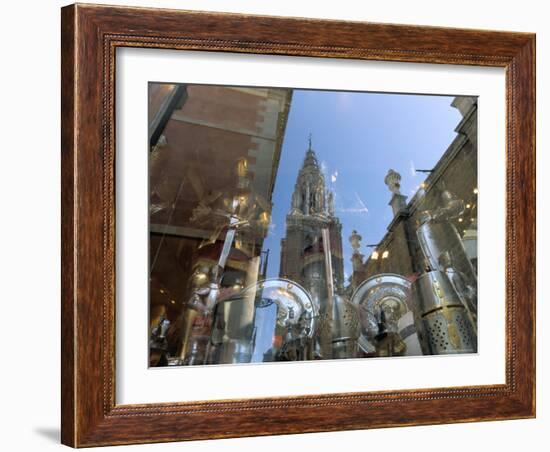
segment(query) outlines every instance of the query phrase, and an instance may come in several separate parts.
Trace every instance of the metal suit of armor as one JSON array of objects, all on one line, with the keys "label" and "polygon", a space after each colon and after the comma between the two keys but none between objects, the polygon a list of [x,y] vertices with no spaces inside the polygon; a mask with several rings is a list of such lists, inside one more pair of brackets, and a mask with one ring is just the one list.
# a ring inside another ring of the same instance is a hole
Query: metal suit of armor
[{"label": "metal suit of armor", "polygon": [[477,349],[476,315],[477,309],[477,277],[464,249],[460,236],[450,220],[462,214],[464,207],[462,201],[455,198],[447,190],[442,195],[443,206],[437,209],[423,212],[417,231],[417,235],[421,249],[426,261],[426,272],[413,283],[413,292],[418,306],[415,313],[417,326],[422,333],[424,354],[476,353]]},{"label": "metal suit of armor", "polygon": [[[211,268],[203,266],[196,269],[191,278],[191,290],[192,294],[184,312],[183,325],[183,334],[178,358],[173,360],[173,364],[195,365],[204,364],[207,359],[209,350],[212,321],[212,313],[220,293],[220,282],[232,248],[243,248],[243,230],[248,230],[252,228],[265,228],[268,223],[268,216],[269,204],[260,196],[250,192],[250,178],[247,159],[238,159],[235,166],[236,187],[225,194],[214,194],[203,199],[194,210],[191,220],[197,222],[213,221],[217,226],[207,241],[201,244],[199,248],[207,244],[215,243],[223,229],[227,230],[217,264]],[[240,350],[235,350],[236,355],[247,354]],[[222,203],[217,207],[216,202]]]},{"label": "metal suit of armor", "polygon": [[454,197],[449,191],[445,191],[441,194],[442,206],[432,211],[426,211],[422,212],[417,230],[417,237],[427,265],[430,270],[438,270],[453,274],[452,283],[456,286],[457,294],[474,315],[477,310],[477,278],[476,273],[468,257],[460,236],[451,221],[461,215],[464,211],[464,202]]},{"label": "metal suit of armor", "polygon": [[413,285],[413,292],[416,299],[418,308],[417,321],[421,327],[424,340],[423,345],[425,354],[438,354],[473,353],[477,352],[477,337],[470,317],[467,311],[445,273],[438,271],[430,271],[421,276]]},{"label": "metal suit of armor", "polygon": [[338,359],[353,358],[357,357],[359,348],[357,342],[361,332],[358,312],[356,306],[345,298],[344,296],[336,295],[333,300],[333,310],[331,330],[332,336],[332,359]]},{"label": "metal suit of armor", "polygon": [[181,340],[177,358],[173,359],[171,364],[176,365],[203,365],[207,356],[212,318],[212,311],[215,305],[217,297],[219,293],[219,286],[217,282],[217,273],[216,268],[210,268],[206,266],[201,266],[196,268],[190,279],[190,283],[192,294],[185,307],[183,313],[183,320]]},{"label": "metal suit of armor", "polygon": [[150,355],[150,364],[157,364],[160,362],[167,363],[168,355],[168,344],[166,336],[170,323],[162,314],[156,326],[152,329],[149,342]]},{"label": "metal suit of armor", "polygon": [[310,359],[312,354],[312,340],[317,312],[308,293],[300,286],[291,281],[283,279],[267,279],[247,288],[240,292],[218,302],[214,314],[208,364],[219,364],[303,360]]},{"label": "metal suit of armor", "polygon": [[358,341],[360,334],[360,326],[359,317],[356,306],[343,295],[343,288],[340,281],[334,276],[330,248],[330,236],[326,228],[322,232],[323,242],[327,247],[324,256],[324,266],[325,276],[324,281],[326,288],[322,292],[315,286],[311,286],[311,294],[314,305],[318,307],[319,312],[317,325],[315,333],[315,359],[344,359],[357,357],[359,348]]}]

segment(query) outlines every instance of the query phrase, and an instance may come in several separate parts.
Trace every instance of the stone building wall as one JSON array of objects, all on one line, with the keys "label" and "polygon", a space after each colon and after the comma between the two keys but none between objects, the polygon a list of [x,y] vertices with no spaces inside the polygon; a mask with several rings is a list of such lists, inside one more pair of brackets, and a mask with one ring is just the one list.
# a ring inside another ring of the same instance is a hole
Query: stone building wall
[{"label": "stone building wall", "polygon": [[[473,247],[471,259],[475,263],[477,256],[475,249],[477,242],[477,226],[475,222],[477,215],[477,103],[475,98],[455,98],[452,105],[460,110],[463,118],[456,128],[456,137],[425,181],[425,187],[416,194],[393,219],[388,226],[388,231],[377,247],[378,258],[374,259],[372,254],[362,266],[358,265],[352,276],[352,287],[357,287],[363,280],[380,273],[396,273],[413,281],[424,269],[424,260],[416,236],[419,217],[422,211],[435,209],[441,203],[440,198],[442,190],[448,190],[465,203],[466,207],[464,214],[453,222],[461,237],[468,236]],[[387,250],[387,258],[382,257]]]},{"label": "stone building wall", "polygon": [[[209,203],[209,198],[221,192],[220,200],[237,185],[237,161],[246,158],[250,181],[250,192],[264,200],[267,221],[270,214],[271,199],[293,90],[197,85],[187,85],[187,95],[182,105],[174,110],[163,131],[163,138],[150,154],[149,169],[150,216],[149,220],[150,238],[149,244],[151,280],[150,303],[152,325],[163,312],[172,320],[176,319],[188,295],[188,281],[194,266],[199,262],[218,262],[225,236],[224,228],[216,237],[218,222],[214,218],[199,223],[192,221],[193,211],[201,202]],[[245,272],[251,258],[256,257],[263,244],[264,231],[254,232],[251,244],[243,243],[240,249],[232,249],[228,259],[226,275],[229,282]],[[150,108],[153,116],[163,104],[163,97],[169,94],[175,85],[151,84],[150,89]],[[205,241],[213,237],[213,244],[201,247]]]}]

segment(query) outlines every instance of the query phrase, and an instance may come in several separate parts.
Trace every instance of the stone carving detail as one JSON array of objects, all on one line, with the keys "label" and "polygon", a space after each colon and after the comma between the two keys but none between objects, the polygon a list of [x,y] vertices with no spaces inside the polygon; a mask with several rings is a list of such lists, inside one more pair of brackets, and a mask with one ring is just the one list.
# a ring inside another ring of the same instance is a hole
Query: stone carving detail
[{"label": "stone carving detail", "polygon": [[392,169],[390,169],[387,174],[384,180],[385,184],[387,185],[390,191],[391,192],[395,194],[401,194],[400,191],[400,187],[401,175],[397,172]]},{"label": "stone carving detail", "polygon": [[360,253],[360,249],[362,237],[356,230],[352,230],[352,234],[349,238],[350,243],[353,251],[353,254],[358,254]]},{"label": "stone carving detail", "polygon": [[334,196],[333,192],[329,191],[327,196],[328,212],[329,216],[333,216],[335,215]]}]

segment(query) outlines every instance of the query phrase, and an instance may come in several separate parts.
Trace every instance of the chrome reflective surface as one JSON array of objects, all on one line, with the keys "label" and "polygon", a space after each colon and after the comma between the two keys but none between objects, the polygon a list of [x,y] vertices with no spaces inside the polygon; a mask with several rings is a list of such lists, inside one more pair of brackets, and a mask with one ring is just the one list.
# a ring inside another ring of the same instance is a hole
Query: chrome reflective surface
[{"label": "chrome reflective surface", "polygon": [[291,281],[283,279],[268,279],[246,289],[218,303],[214,315],[208,363],[215,364],[274,361],[279,360],[307,360],[311,349],[311,340],[315,330],[316,310],[308,293],[302,287]]},{"label": "chrome reflective surface", "polygon": [[381,311],[385,312],[388,330],[396,331],[399,318],[409,311],[411,283],[405,278],[399,275],[390,273],[376,275],[364,281],[354,292],[351,298],[351,302],[358,307],[363,334],[368,338],[373,338],[378,332],[378,326]]},{"label": "chrome reflective surface", "polygon": [[422,331],[424,354],[440,354],[473,353],[477,352],[477,335],[471,318],[466,308],[452,286],[445,273],[437,271],[433,271],[423,274],[413,285],[413,292],[418,305],[417,316],[417,323]]}]

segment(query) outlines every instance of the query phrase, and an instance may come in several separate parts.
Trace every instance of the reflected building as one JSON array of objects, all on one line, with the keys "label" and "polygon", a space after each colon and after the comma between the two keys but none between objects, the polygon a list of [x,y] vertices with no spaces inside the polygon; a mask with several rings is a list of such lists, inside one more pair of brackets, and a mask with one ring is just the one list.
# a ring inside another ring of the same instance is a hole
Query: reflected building
[{"label": "reflected building", "polygon": [[[149,88],[149,201],[150,325],[151,331],[161,324],[169,327],[158,328],[159,342],[173,356],[181,346],[180,336],[191,328],[196,329],[207,339],[209,333],[209,321],[185,316],[193,300],[206,297],[202,293],[210,290],[210,298],[220,299],[255,283],[264,269],[261,252],[271,215],[272,197],[292,95],[292,89],[150,83]],[[208,289],[215,279],[216,291]],[[239,221],[239,227],[231,227],[231,223]]]},{"label": "reflected building", "polygon": [[360,250],[361,235],[355,231],[350,238],[353,250],[351,286],[356,291],[369,280],[390,273],[400,275],[412,284],[412,296],[409,310],[396,327],[400,331],[403,340],[421,344],[422,354],[470,353],[477,351],[477,214],[478,202],[477,173],[477,100],[473,97],[456,97],[451,104],[460,111],[462,119],[455,129],[457,136],[433,168],[424,171],[429,174],[409,202],[400,190],[401,175],[390,169],[384,180],[391,194],[389,204],[394,216],[387,228],[387,232],[366,260]]},{"label": "reflected building", "polygon": [[343,285],[343,259],[341,234],[342,226],[334,211],[333,193],[326,189],[324,177],[310,141],[304,161],[297,178],[292,197],[291,208],[286,217],[286,236],[281,242],[280,276],[299,282],[302,286],[321,297],[326,297],[328,284],[333,285],[333,281],[327,281],[327,263],[325,259],[325,248],[330,251],[332,272],[334,284],[340,289]]},{"label": "reflected building", "polygon": [[[462,114],[462,119],[455,129],[458,134],[433,168],[427,169],[428,176],[408,202],[406,196],[400,193],[399,187],[400,175],[390,169],[385,181],[390,191],[390,199],[389,204],[393,213],[393,218],[387,226],[387,232],[367,259],[355,256],[352,284],[355,288],[363,281],[378,273],[390,272],[399,274],[414,280],[425,268],[425,259],[416,232],[417,227],[421,224],[424,211],[432,211],[441,206],[443,192],[447,191],[464,202],[464,211],[450,220],[458,232],[466,250],[467,257],[476,272],[477,265],[477,123],[477,102],[475,97],[456,97],[451,104]],[[468,264],[464,262],[461,266],[462,271],[470,272]]]},{"label": "reflected building", "polygon": [[342,226],[334,211],[334,194],[326,188],[324,176],[319,165],[315,152],[312,148],[310,136],[309,145],[295,184],[290,210],[286,217],[286,234],[281,243],[280,276],[295,281],[308,290],[318,311],[318,333],[317,356],[325,358],[332,357],[333,325],[339,312],[339,307],[344,287],[344,276],[342,242]]},{"label": "reflected building", "polygon": [[292,94],[289,89],[154,84],[150,86],[149,230],[150,236],[150,362],[151,366],[215,364],[459,353],[469,353],[477,351],[477,103],[474,97],[456,97],[452,104],[463,115],[454,140],[428,175],[410,201],[401,191],[401,174],[389,169],[384,181],[389,190],[389,205],[393,214],[386,233],[369,255],[362,248],[362,231],[353,231],[350,237],[352,276],[345,281],[341,220],[335,214],[334,194],[328,187],[310,138],[293,190],[285,220],[285,234],[280,243],[279,278],[267,278],[267,241],[274,199],[273,194]]}]

